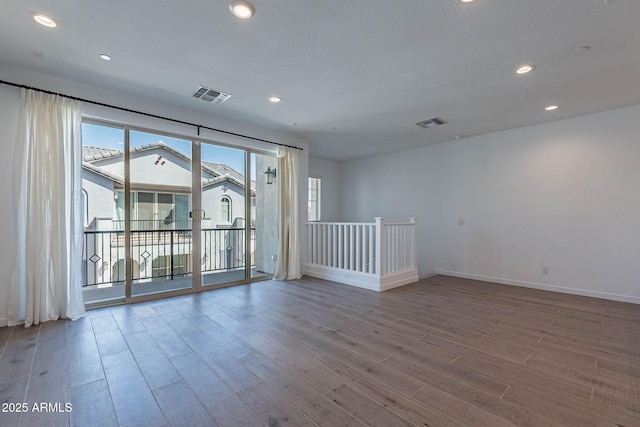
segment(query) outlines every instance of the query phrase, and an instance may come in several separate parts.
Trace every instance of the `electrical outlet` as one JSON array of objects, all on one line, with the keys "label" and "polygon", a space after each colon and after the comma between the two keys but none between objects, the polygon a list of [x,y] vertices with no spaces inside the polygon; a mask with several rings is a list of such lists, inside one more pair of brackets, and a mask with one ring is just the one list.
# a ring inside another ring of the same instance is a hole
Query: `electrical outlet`
[{"label": "electrical outlet", "polygon": [[550,267],[547,265],[542,265],[542,273],[545,274],[550,274]]},{"label": "electrical outlet", "polygon": [[275,254],[273,255],[272,256],[272,260],[275,261],[277,260],[277,255]]},{"label": "electrical outlet", "polygon": [[463,217],[462,219],[458,219],[458,225],[461,226],[465,225],[466,223],[466,221]]}]

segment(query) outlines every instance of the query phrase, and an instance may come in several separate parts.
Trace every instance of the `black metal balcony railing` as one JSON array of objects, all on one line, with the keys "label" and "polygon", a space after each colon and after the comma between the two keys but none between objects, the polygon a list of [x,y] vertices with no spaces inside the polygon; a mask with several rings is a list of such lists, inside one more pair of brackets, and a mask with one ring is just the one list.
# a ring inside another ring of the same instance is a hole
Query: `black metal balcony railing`
[{"label": "black metal balcony railing", "polygon": [[[163,229],[147,230],[140,229],[131,231],[131,255],[133,260],[132,271],[132,280],[168,280],[192,275],[193,271],[192,248],[193,250],[192,233],[191,229]],[[97,285],[124,282],[126,276],[125,269],[125,240],[124,231],[117,230],[113,231],[85,231],[83,251],[83,286]],[[241,228],[229,228],[227,229],[202,229],[202,273],[245,268],[245,230]],[[254,266],[253,245],[251,243],[251,266]],[[251,228],[251,242],[255,240],[255,228]]]},{"label": "black metal balcony railing", "polygon": [[[191,219],[183,218],[179,219],[175,219],[155,220],[151,219],[147,220],[131,220],[130,222],[132,231],[178,230],[188,230],[191,226]],[[125,220],[111,220],[113,226],[113,230],[121,231],[125,230]]]}]

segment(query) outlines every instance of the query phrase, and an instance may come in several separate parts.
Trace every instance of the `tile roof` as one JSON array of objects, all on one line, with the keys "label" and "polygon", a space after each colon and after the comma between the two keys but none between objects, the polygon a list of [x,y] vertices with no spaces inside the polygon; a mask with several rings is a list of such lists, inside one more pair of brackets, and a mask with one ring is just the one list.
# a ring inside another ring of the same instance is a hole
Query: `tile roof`
[{"label": "tile roof", "polygon": [[236,171],[236,170],[225,164],[212,162],[203,161],[201,165],[211,170],[215,174],[219,176],[223,176],[227,175],[239,181],[244,181],[244,175]]},{"label": "tile roof", "polygon": [[[203,181],[203,185],[209,185],[227,179],[234,181],[240,186],[244,188],[244,175],[224,163],[202,161],[201,167],[217,176],[216,178]],[[101,168],[90,164],[95,162],[112,158],[123,156],[124,152],[123,150],[82,145],[83,155],[83,165],[97,173]],[[191,160],[185,155],[161,142],[157,142],[134,147],[132,148],[131,152],[139,152],[160,147],[177,155],[189,161]],[[255,181],[251,180],[251,189],[255,191]]]},{"label": "tile roof", "polygon": [[93,162],[98,160],[102,160],[123,155],[123,150],[113,149],[109,148],[97,147],[83,145],[82,150],[83,162]]}]

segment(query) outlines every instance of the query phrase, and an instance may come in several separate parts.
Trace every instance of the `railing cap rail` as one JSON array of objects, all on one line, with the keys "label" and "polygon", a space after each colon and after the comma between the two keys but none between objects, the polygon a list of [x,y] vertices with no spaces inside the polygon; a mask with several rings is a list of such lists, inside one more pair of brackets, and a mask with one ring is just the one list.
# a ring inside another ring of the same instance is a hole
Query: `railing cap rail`
[{"label": "railing cap rail", "polygon": [[310,225],[375,225],[375,223],[355,222],[318,222],[312,221],[314,222],[308,222],[305,224]]},{"label": "railing cap rail", "polygon": [[[169,228],[165,229],[154,229],[131,230],[131,234],[140,233],[159,233],[182,232],[192,232],[194,229],[174,229]],[[83,230],[83,234],[108,234],[106,233],[124,234],[125,230]],[[218,231],[222,232],[227,231],[244,231],[244,228],[202,228],[201,231]],[[255,231],[257,227],[251,227],[250,230]]]}]

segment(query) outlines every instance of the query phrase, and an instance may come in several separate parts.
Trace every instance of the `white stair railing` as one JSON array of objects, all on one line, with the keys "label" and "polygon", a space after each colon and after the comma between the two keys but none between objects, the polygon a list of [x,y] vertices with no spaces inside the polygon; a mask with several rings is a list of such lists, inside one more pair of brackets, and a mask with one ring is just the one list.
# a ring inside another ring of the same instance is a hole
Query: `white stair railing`
[{"label": "white stair railing", "polygon": [[[318,277],[326,277],[346,283],[352,281],[351,273],[356,274],[360,281],[381,285],[383,277],[408,272],[414,273],[417,281],[417,252],[416,219],[411,217],[408,223],[385,223],[383,218],[375,218],[375,223],[350,223],[318,222],[308,223],[308,261],[305,269],[307,274]],[[362,287],[372,288],[367,285]]]},{"label": "white stair railing", "polygon": [[386,249],[385,254],[386,265],[383,266],[383,274],[393,273],[417,267],[417,257],[415,227],[415,219],[411,218],[409,223],[387,223],[383,224],[385,245]]}]

